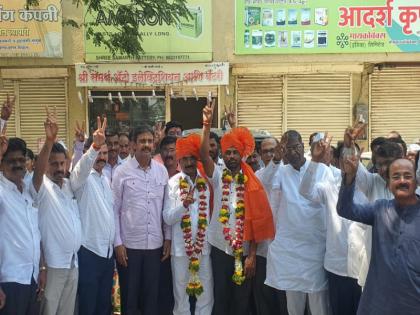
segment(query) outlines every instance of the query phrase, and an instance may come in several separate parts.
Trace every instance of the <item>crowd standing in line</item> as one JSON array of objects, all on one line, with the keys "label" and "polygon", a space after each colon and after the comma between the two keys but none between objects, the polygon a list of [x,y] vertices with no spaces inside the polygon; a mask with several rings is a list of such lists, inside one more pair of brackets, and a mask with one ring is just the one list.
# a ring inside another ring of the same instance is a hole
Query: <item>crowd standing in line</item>
[{"label": "crowd standing in line", "polygon": [[14,98],[7,97],[1,111],[0,161],[0,315],[110,315],[113,311],[111,300],[114,270],[118,270],[122,314],[167,315],[232,315],[256,314],[323,315],[418,315],[420,310],[420,200],[416,192],[420,177],[418,145],[407,146],[396,131],[371,141],[372,164],[369,169],[360,162],[361,151],[356,142],[366,127],[362,122],[346,129],[336,148],[332,147],[329,133],[315,132],[310,139],[310,149],[306,152],[299,131],[289,130],[279,139],[268,137],[257,146],[247,127],[235,127],[235,116],[229,111],[226,116],[231,127],[220,139],[212,129],[214,103],[210,100],[203,110],[203,133],[184,136],[182,125],[174,121],[154,126],[138,126],[126,134],[107,128],[107,119],[98,117],[95,129],[90,136],[85,135],[84,124],[77,124],[72,158],[57,137],[59,128],[54,109],[46,108],[45,143],[36,158],[22,138],[7,138],[7,122],[13,112]]}]

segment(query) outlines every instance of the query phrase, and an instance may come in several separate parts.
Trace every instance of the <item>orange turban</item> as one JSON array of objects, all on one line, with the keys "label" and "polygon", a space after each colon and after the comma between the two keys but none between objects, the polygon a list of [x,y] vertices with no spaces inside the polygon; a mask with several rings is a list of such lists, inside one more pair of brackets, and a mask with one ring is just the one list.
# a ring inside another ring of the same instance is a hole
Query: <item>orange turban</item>
[{"label": "orange turban", "polygon": [[254,151],[255,147],[255,141],[250,131],[246,128],[242,127],[238,127],[233,129],[229,132],[224,135],[221,140],[221,148],[223,153],[228,149],[232,147],[239,151],[239,154],[243,157],[251,155]]},{"label": "orange turban", "polygon": [[[243,174],[247,176],[248,180],[245,186],[245,210],[244,233],[244,240],[258,242],[266,240],[274,239],[275,234],[273,217],[272,212],[265,189],[249,165],[241,160],[241,167]],[[233,147],[238,151],[242,158],[248,156],[253,153],[255,146],[255,141],[251,133],[247,128],[240,127],[233,129],[222,137],[221,142],[222,151],[223,153],[228,149]]]},{"label": "orange turban", "polygon": [[197,160],[200,159],[200,151],[201,139],[200,135],[196,134],[191,134],[186,137],[181,138],[177,139],[176,144],[176,159],[179,160],[184,157],[189,156],[194,156]]}]

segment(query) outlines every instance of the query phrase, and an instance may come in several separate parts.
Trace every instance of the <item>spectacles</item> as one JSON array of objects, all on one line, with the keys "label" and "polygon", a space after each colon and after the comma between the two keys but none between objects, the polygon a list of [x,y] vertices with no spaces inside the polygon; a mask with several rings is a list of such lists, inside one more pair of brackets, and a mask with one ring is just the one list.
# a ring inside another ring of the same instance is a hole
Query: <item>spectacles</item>
[{"label": "spectacles", "polygon": [[295,144],[297,145],[290,146],[286,146],[286,150],[289,151],[295,151],[299,150],[303,147],[302,144]]}]

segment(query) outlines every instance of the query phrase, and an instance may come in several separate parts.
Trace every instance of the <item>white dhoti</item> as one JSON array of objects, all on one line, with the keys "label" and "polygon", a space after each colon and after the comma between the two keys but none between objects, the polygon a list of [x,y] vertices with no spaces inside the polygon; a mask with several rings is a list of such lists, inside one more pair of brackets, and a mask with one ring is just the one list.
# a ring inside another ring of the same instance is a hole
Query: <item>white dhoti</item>
[{"label": "white dhoti", "polygon": [[[173,280],[173,288],[175,301],[175,305],[173,313],[175,315],[190,315],[190,308],[189,297],[186,292],[186,288],[189,281],[190,274],[188,269],[189,263],[188,257],[182,257],[172,256],[171,260]],[[203,287],[203,292],[199,297],[198,295],[195,311],[195,315],[211,315],[214,301],[213,292],[213,280],[211,264],[209,255],[204,255],[200,257],[200,264],[199,277]]]}]

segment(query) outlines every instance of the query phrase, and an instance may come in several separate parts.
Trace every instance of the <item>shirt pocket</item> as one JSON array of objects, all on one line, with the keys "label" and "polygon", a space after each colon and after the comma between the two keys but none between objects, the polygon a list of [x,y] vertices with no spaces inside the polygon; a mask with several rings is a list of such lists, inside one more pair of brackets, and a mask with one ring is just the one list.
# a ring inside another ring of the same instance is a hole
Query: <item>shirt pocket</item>
[{"label": "shirt pocket", "polygon": [[126,192],[127,196],[136,196],[142,198],[146,197],[147,193],[147,182],[137,179],[129,179],[125,182],[126,188]]},{"label": "shirt pocket", "polygon": [[151,182],[149,193],[150,198],[157,199],[161,199],[163,200],[164,195],[164,191],[166,183],[159,179],[153,179]]}]

